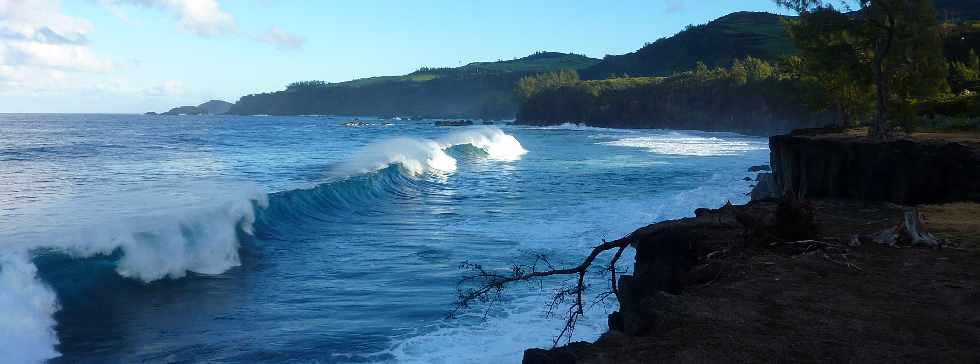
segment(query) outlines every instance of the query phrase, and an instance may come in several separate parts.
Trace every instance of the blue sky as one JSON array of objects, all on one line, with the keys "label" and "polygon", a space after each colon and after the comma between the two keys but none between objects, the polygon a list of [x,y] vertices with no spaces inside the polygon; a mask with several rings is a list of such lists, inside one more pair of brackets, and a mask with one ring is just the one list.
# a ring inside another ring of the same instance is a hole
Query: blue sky
[{"label": "blue sky", "polygon": [[233,102],[245,94],[278,90],[293,81],[314,79],[340,81],[373,76],[403,74],[423,66],[455,66],[476,61],[491,61],[525,56],[536,51],[574,52],[594,57],[631,52],[646,43],[675,33],[686,25],[703,23],[737,10],[778,12],[771,0],[523,1],[437,1],[163,0],[0,0],[0,112],[127,112],[164,111],[176,105],[197,104],[214,98]]}]

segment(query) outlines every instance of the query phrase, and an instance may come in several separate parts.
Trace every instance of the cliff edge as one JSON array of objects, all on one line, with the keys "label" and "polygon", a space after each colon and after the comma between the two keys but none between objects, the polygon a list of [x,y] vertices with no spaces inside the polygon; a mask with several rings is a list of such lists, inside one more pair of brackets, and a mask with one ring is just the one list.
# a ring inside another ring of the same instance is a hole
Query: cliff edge
[{"label": "cliff edge", "polygon": [[778,196],[791,192],[808,197],[829,197],[891,202],[905,204],[939,203],[961,201],[980,201],[980,134],[917,133],[883,141],[873,140],[861,135],[861,131],[822,133],[802,131],[796,133],[770,137],[771,160],[773,169],[771,184],[772,190],[763,195]]},{"label": "cliff edge", "polygon": [[[980,336],[980,226],[978,138],[970,134],[916,134],[879,142],[848,132],[818,133],[811,130],[770,138],[773,173],[760,179],[755,201],[743,206],[727,205],[717,210],[697,209],[695,217],[661,222],[637,230],[628,236],[637,252],[632,276],[620,276],[618,298],[621,309],[609,316],[609,331],[594,343],[574,343],[554,349],[528,349],[523,363],[640,363],[815,362],[980,362],[976,346]],[[882,232],[897,231],[908,224],[908,216],[919,216],[925,229],[943,243],[928,249],[907,244],[881,244]]]}]

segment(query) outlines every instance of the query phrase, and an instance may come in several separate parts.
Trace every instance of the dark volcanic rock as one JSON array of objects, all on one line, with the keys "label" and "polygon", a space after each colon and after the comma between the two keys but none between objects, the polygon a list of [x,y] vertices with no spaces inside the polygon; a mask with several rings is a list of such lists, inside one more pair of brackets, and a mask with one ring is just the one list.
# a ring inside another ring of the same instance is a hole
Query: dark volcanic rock
[{"label": "dark volcanic rock", "polygon": [[748,169],[748,172],[752,172],[769,171],[772,169],[769,165],[759,165],[757,166],[753,166]]},{"label": "dark volcanic rock", "polygon": [[883,141],[839,134],[810,136],[802,135],[783,135],[770,137],[771,159],[776,190],[782,193],[793,193],[808,197],[848,198],[910,204],[937,203],[970,200],[980,202],[980,147],[967,141],[949,141],[941,139],[923,140],[902,139]]},{"label": "dark volcanic rock", "polygon": [[774,177],[772,173],[759,173],[756,180],[758,182],[752,190],[750,194],[752,201],[755,201],[778,198],[782,196],[779,195]]},{"label": "dark volcanic rock", "polygon": [[525,350],[522,364],[575,364],[584,356],[584,352],[586,352],[591,344],[584,342],[574,342],[562,347],[550,350],[540,349],[531,349]]},{"label": "dark volcanic rock", "polygon": [[437,126],[469,126],[474,125],[474,122],[470,120],[441,120],[434,123]]}]

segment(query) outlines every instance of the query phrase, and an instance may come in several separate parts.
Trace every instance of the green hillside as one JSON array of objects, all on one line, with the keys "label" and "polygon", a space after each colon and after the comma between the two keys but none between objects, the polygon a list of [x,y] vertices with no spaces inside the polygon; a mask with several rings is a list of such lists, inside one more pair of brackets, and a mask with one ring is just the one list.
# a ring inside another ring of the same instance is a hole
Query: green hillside
[{"label": "green hillside", "polygon": [[300,115],[307,114],[362,115],[413,115],[435,117],[465,117],[510,118],[516,113],[516,105],[512,96],[512,90],[517,81],[528,75],[565,69],[580,70],[597,64],[599,60],[580,55],[549,52],[541,52],[525,57],[507,61],[473,63],[454,68],[424,68],[406,75],[367,78],[337,83],[327,83],[320,81],[308,81],[293,83],[282,91],[244,96],[235,104],[229,113],[236,114]]},{"label": "green hillside", "polygon": [[[250,95],[241,98],[229,112],[235,114],[299,115],[304,114],[366,115],[408,115],[438,117],[512,118],[518,109],[512,91],[517,82],[525,76],[561,70],[576,70],[584,80],[604,80],[611,76],[650,77],[668,76],[692,70],[700,60],[709,68],[730,67],[734,60],[751,57],[776,64],[780,60],[797,52],[783,25],[784,16],[759,12],[736,12],[702,25],[690,26],[673,36],[658,40],[628,54],[606,56],[602,61],[580,55],[550,52],[542,52],[514,60],[491,62],[477,62],[454,68],[422,68],[406,75],[375,77],[336,83],[312,81],[294,83],[282,91]],[[935,4],[940,18],[947,22],[946,51],[948,59],[962,61],[977,47],[980,26],[970,23],[980,19],[980,0],[936,0]]]},{"label": "green hillside", "polygon": [[700,60],[710,67],[729,66],[733,60],[751,56],[769,61],[776,60],[795,53],[795,49],[782,24],[782,16],[767,13],[747,12],[739,12],[730,14],[703,25],[691,26],[672,37],[660,39],[634,52],[617,56],[607,56],[600,63],[581,72],[584,79],[605,79],[612,75],[647,76],[663,76],[692,69]]}]

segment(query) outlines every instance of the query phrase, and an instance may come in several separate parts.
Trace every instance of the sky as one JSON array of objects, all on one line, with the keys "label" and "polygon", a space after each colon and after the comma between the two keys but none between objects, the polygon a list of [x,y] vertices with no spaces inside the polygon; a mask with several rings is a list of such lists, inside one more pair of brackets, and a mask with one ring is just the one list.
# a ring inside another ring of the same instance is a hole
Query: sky
[{"label": "sky", "polygon": [[121,113],[161,112],[178,105],[196,105],[214,98],[234,102],[243,95],[280,90],[293,81],[307,80],[342,81],[365,77],[406,74],[420,67],[457,66],[472,62],[519,58],[538,51],[572,52],[594,57],[631,52],[656,39],[672,35],[688,24],[701,24],[737,10],[783,12],[769,0],[617,0],[593,1],[511,0],[483,1],[258,0],[0,0],[0,112]]}]

